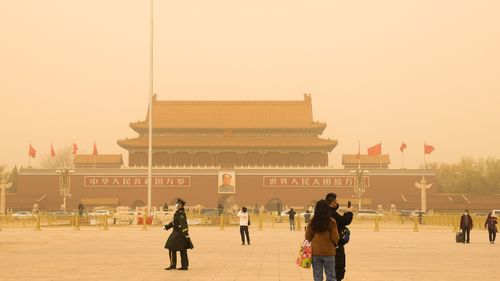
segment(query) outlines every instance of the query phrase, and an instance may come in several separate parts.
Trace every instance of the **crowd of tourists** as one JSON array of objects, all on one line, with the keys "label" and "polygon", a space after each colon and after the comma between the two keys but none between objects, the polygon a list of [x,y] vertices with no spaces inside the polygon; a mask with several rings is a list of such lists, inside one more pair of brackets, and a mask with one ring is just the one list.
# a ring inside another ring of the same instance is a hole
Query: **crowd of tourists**
[{"label": "crowd of tourists", "polygon": [[[308,209],[304,215],[306,224],[305,231],[305,239],[310,243],[312,250],[312,269],[314,281],[322,280],[325,275],[327,281],[333,280],[338,281],[344,279],[346,263],[345,245],[349,242],[350,231],[347,227],[353,220],[352,207],[348,204],[347,209],[342,214],[338,212],[339,205],[336,193],[329,193],[315,204],[313,217]],[[175,206],[176,210],[172,222],[164,226],[165,230],[173,229],[164,246],[168,251],[170,259],[170,264],[165,270],[188,270],[189,264],[187,250],[194,247],[189,235],[189,231],[186,214],[184,208],[186,202],[179,198]],[[239,218],[241,245],[250,245],[249,227],[251,223],[248,209],[244,207],[236,214]],[[473,227],[473,220],[466,209],[460,220],[460,231],[464,236],[463,243],[470,243],[470,231]],[[484,226],[488,231],[490,243],[494,245],[497,231],[497,217],[489,213]],[[289,215],[290,230],[295,230],[295,210],[292,208],[285,213]],[[181,262],[181,267],[177,268],[177,252],[180,252]]]}]

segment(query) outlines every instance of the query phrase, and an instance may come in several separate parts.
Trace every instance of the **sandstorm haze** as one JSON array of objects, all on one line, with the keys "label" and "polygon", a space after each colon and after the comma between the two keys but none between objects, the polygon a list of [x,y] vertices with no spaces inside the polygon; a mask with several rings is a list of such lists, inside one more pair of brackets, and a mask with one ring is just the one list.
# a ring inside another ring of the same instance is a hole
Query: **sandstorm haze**
[{"label": "sandstorm haze", "polygon": [[[464,156],[500,158],[500,16],[500,1],[370,1],[163,1],[155,0],[155,92],[160,100],[302,100],[304,93],[312,93],[314,119],[329,124],[322,136],[340,141],[330,157],[330,165],[341,168],[341,153],[356,153],[360,139],[362,152],[382,140],[383,153],[390,153],[393,169],[401,166],[399,147],[403,139],[407,144],[406,166],[415,169],[423,162],[423,141],[437,148],[426,161],[455,162]],[[27,166],[29,140],[39,153],[32,166],[49,152],[51,140],[57,150],[76,142],[82,153],[90,153],[95,139],[100,153],[122,153],[126,161],[127,153],[116,144],[117,139],[136,136],[127,124],[145,118],[148,98],[149,52],[149,1],[111,0],[105,1],[28,0],[0,2],[0,88],[2,144],[0,148],[0,164]]]}]

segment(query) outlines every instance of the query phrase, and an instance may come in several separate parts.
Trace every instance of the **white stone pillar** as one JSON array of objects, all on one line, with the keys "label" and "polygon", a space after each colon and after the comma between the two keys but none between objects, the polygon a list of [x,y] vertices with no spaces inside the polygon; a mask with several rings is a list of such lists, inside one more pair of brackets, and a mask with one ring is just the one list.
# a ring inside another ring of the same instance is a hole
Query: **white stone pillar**
[{"label": "white stone pillar", "polygon": [[432,182],[431,184],[427,184],[427,183],[424,176],[423,176],[421,181],[420,182],[416,182],[415,185],[417,188],[421,189],[421,210],[422,212],[426,212],[426,190],[430,188],[432,186]]},{"label": "white stone pillar", "polygon": [[12,185],[12,183],[3,183],[5,184],[0,184],[0,214],[5,214],[5,210],[6,206],[5,197],[6,189],[10,188]]}]

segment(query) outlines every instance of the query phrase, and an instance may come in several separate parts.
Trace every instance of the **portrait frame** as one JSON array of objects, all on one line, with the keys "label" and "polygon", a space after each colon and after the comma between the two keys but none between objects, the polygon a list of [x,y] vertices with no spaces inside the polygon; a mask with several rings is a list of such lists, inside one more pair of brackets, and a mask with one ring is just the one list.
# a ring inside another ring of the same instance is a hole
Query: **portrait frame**
[{"label": "portrait frame", "polygon": [[232,194],[236,193],[236,175],[235,171],[219,171],[218,173],[217,190],[219,194]]}]

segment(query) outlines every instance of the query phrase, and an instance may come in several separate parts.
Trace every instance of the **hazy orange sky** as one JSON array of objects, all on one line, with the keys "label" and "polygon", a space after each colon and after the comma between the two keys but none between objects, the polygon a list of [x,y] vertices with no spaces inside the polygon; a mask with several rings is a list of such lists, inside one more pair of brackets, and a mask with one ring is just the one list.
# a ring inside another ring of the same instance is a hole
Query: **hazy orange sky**
[{"label": "hazy orange sky", "polygon": [[[341,168],[341,153],[356,153],[359,139],[362,151],[382,140],[383,153],[390,153],[393,168],[401,168],[401,155],[398,149],[403,139],[407,144],[406,163],[408,168],[417,168],[423,161],[423,141],[437,148],[426,161],[455,162],[464,156],[500,158],[500,1],[492,0],[347,1],[235,0],[163,1],[155,0],[155,91],[161,100],[302,100],[304,93],[312,93],[314,119],[329,124],[322,137],[336,139],[340,143],[331,155],[331,166]],[[77,143],[81,153],[90,153],[94,139],[101,153],[127,153],[116,144],[117,139],[137,136],[129,127],[129,122],[145,119],[148,99],[149,51],[149,1],[129,0],[25,0],[0,2],[0,115],[1,129],[0,164],[27,166],[29,140],[39,152],[34,167],[42,156],[49,153],[51,140],[57,149]]]}]

